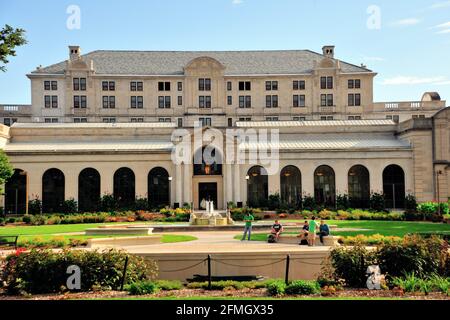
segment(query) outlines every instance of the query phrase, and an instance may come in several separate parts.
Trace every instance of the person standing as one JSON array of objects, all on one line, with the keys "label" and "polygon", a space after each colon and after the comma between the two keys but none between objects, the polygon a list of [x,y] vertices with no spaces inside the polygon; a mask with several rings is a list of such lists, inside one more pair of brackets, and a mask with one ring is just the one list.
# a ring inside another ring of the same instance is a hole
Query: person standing
[{"label": "person standing", "polygon": [[316,219],[314,215],[312,218],[313,219],[309,221],[309,225],[308,240],[308,245],[310,246],[314,246],[315,244],[316,233],[318,230],[318,224],[315,219]]},{"label": "person standing", "polygon": [[247,212],[244,217],[245,226],[244,231],[243,237],[241,241],[244,241],[248,231],[248,241],[252,240],[251,239],[252,222],[254,221],[254,218],[251,213]]}]

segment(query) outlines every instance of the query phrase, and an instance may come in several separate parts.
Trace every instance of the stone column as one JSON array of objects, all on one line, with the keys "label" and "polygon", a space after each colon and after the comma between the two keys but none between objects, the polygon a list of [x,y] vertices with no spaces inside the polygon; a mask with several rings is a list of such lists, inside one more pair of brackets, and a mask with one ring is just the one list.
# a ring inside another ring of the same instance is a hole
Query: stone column
[{"label": "stone column", "polygon": [[[184,181],[183,185],[184,193],[183,199],[185,203],[186,202],[190,204],[192,201],[192,165],[187,164],[183,164],[184,174]],[[180,206],[184,205],[180,202]]]},{"label": "stone column", "polygon": [[182,182],[183,178],[182,173],[182,166],[181,164],[177,164],[176,167],[175,184],[176,188],[175,193],[175,202],[177,202],[181,207],[182,205]]},{"label": "stone column", "polygon": [[[339,170],[335,170],[335,179],[336,191],[336,195],[348,194],[348,168],[345,167],[345,169]],[[336,168],[338,167],[337,165]]]},{"label": "stone column", "polygon": [[78,202],[78,172],[74,170],[65,170],[65,173],[63,170],[63,172],[65,176],[65,200],[73,199]]},{"label": "stone column", "polygon": [[268,189],[269,195],[275,194],[277,193],[281,195],[280,188],[280,175],[278,174],[274,174],[276,175],[269,175],[268,178]]},{"label": "stone column", "polygon": [[240,175],[240,165],[238,164],[234,164],[234,202],[236,203],[242,201],[240,189],[240,184],[241,180]]},{"label": "stone column", "polygon": [[225,199],[224,204],[225,202],[225,207],[226,209],[226,205],[229,201],[233,201],[233,188],[232,169],[232,165],[230,164],[226,164],[225,167],[225,189],[224,187],[225,193]]},{"label": "stone column", "polygon": [[148,172],[139,172],[139,170],[133,170],[135,174],[135,194],[136,198],[139,198],[148,197]]}]

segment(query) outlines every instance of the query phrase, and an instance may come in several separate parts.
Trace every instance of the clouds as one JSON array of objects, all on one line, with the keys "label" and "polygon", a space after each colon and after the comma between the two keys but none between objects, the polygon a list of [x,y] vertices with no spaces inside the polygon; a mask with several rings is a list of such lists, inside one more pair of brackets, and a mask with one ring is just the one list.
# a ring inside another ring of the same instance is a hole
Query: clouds
[{"label": "clouds", "polygon": [[232,0],[232,4],[235,5],[239,5],[243,3],[243,0]]},{"label": "clouds", "polygon": [[395,76],[397,77],[388,78],[384,79],[381,83],[383,85],[419,85],[423,84],[440,85],[446,85],[450,84],[450,80],[446,77],[442,76],[429,77],[409,76]]},{"label": "clouds", "polygon": [[407,19],[403,19],[395,21],[391,24],[394,26],[397,26],[404,27],[416,25],[420,23],[421,21],[420,19],[416,18],[405,18]]},{"label": "clouds", "polygon": [[442,23],[433,27],[429,28],[432,29],[440,29],[434,33],[439,34],[446,34],[450,33],[450,21],[448,22]]},{"label": "clouds", "polygon": [[437,2],[430,6],[431,9],[439,9],[443,8],[450,7],[450,1],[440,1],[442,2]]}]

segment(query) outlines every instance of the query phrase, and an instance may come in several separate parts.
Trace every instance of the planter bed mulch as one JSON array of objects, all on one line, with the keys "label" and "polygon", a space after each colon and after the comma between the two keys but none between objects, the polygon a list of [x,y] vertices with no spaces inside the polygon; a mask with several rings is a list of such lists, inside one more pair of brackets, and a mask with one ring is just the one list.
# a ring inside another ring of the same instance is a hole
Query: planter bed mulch
[{"label": "planter bed mulch", "polygon": [[[205,297],[224,298],[269,298],[265,289],[251,289],[214,291],[209,291],[201,289],[184,289],[176,291],[161,291],[153,295],[133,296],[123,291],[104,291],[81,293],[49,294],[45,295],[13,296],[0,295],[0,300],[57,300],[80,299],[120,299],[173,298]],[[397,298],[417,300],[450,300],[450,296],[445,295],[441,293],[431,293],[427,295],[420,293],[402,293],[387,290],[373,291],[365,289],[346,289],[335,293],[331,295],[295,296],[286,296],[278,297],[279,299],[300,298],[305,298],[310,299],[326,297],[327,298],[338,298],[342,299],[349,298]]]}]

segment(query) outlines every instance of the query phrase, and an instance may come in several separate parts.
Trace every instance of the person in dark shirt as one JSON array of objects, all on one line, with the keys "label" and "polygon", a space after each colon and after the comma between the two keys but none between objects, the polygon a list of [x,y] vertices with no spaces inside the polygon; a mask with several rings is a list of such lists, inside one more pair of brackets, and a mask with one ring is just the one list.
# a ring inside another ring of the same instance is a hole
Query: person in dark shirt
[{"label": "person in dark shirt", "polygon": [[328,236],[330,235],[330,231],[329,226],[325,223],[324,219],[323,221],[322,219],[319,227],[319,231],[318,236],[319,234],[320,241],[323,245],[324,241],[323,243],[323,238],[324,236]]},{"label": "person in dark shirt", "polygon": [[308,221],[305,221],[303,226],[301,230],[300,229],[300,234],[298,236],[300,239],[300,244],[302,244],[302,241],[307,239],[309,230],[309,225]]},{"label": "person in dark shirt", "polygon": [[275,220],[275,222],[272,227],[271,233],[274,235],[277,241],[280,235],[283,231],[283,226],[280,224],[278,220]]}]

